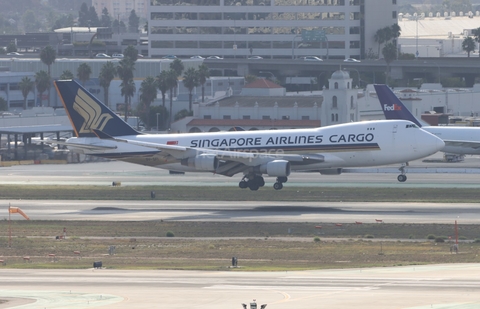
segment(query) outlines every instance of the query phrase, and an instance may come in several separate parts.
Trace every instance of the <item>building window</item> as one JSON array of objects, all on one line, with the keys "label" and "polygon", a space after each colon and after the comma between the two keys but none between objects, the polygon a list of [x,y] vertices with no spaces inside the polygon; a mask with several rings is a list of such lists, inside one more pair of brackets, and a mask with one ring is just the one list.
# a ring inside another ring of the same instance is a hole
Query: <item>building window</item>
[{"label": "building window", "polygon": [[289,120],[290,118],[290,116],[282,116],[282,120]]},{"label": "building window", "polygon": [[393,19],[397,19],[397,12],[395,11],[392,12],[392,17]]},{"label": "building window", "polygon": [[303,116],[302,115],[301,120],[309,120],[310,119],[309,116]]},{"label": "building window", "polygon": [[337,97],[335,96],[333,96],[332,101],[332,107],[333,109],[337,109],[338,108]]},{"label": "building window", "polygon": [[334,85],[334,89],[338,89],[338,82],[335,82]]},{"label": "building window", "polygon": [[224,114],[223,119],[231,119],[231,115],[225,115]]},{"label": "building window", "polygon": [[397,1],[396,0],[392,0],[392,4],[396,5],[397,3]]},{"label": "building window", "polygon": [[262,120],[270,120],[271,119],[270,116],[267,115],[263,115],[262,118]]},{"label": "building window", "polygon": [[331,114],[331,121],[334,122],[334,114]]},{"label": "building window", "polygon": [[335,114],[335,121],[338,122],[338,114]]},{"label": "building window", "polygon": [[250,119],[250,115],[243,115],[242,119]]},{"label": "building window", "polygon": [[350,89],[350,83],[348,81],[347,85],[347,89]]},{"label": "building window", "polygon": [[353,96],[351,96],[350,105],[350,109],[354,109],[354,100]]},{"label": "building window", "polygon": [[212,119],[211,115],[204,115],[204,119]]}]

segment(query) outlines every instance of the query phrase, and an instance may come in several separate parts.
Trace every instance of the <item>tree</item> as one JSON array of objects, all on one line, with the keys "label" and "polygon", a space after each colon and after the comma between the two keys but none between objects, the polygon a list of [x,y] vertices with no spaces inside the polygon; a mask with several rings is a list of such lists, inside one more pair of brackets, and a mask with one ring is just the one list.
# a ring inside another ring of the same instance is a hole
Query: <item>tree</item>
[{"label": "tree", "polygon": [[116,75],[116,70],[115,66],[113,62],[107,61],[102,67],[100,71],[99,78],[99,82],[100,86],[104,89],[104,102],[107,107],[110,107],[109,100],[109,89],[111,82],[114,78]]},{"label": "tree", "polygon": [[162,99],[163,107],[165,107],[165,99],[166,93],[169,89],[168,78],[168,71],[164,70],[157,76],[157,85],[159,90],[160,90],[162,95]]},{"label": "tree", "polygon": [[[121,86],[121,92],[124,97],[125,109],[125,122],[127,121],[129,106],[128,107],[129,100],[129,96],[131,92],[131,86],[130,82],[134,83],[133,82],[133,72],[135,68],[134,65],[134,61],[128,57],[124,57],[119,63],[117,67],[117,73],[119,77],[122,81]],[[133,93],[136,92],[134,88]]]},{"label": "tree", "polygon": [[17,47],[15,43],[14,42],[10,42],[7,46],[6,52],[8,53],[12,52],[16,52],[17,51]]},{"label": "tree", "polygon": [[134,9],[130,13],[128,22],[128,26],[129,32],[136,33],[138,33],[139,25],[139,18],[136,14]]},{"label": "tree", "polygon": [[36,73],[35,78],[35,83],[37,90],[38,93],[40,97],[40,105],[43,106],[42,100],[43,92],[49,88],[50,86],[50,77],[46,71],[42,70],[41,70]]},{"label": "tree", "polygon": [[[47,65],[48,70],[47,71],[49,76],[51,76],[51,65],[55,62],[56,58],[56,51],[49,45],[48,45],[40,51],[40,58],[43,63]],[[48,100],[48,106],[50,106],[50,86],[47,90]]]},{"label": "tree", "polygon": [[386,44],[382,50],[382,54],[387,65],[387,79],[386,77],[387,85],[389,80],[390,74],[390,63],[394,61],[396,58],[397,49],[395,45],[392,43],[390,42]]},{"label": "tree", "polygon": [[178,76],[176,72],[172,69],[167,72],[168,77],[167,82],[169,91],[170,95],[169,94],[170,99],[169,110],[169,114],[168,129],[172,128],[171,127],[172,118],[173,114],[172,112],[173,104],[173,90],[177,87],[178,83]]},{"label": "tree", "polygon": [[475,49],[475,42],[473,38],[469,36],[470,37],[465,38],[462,43],[462,49],[467,52],[468,57],[470,57],[470,53],[474,51]]},{"label": "tree", "polygon": [[28,106],[27,104],[27,100],[28,94],[34,90],[34,84],[32,80],[28,77],[23,77],[21,80],[20,84],[19,82],[19,88],[24,98],[24,104],[23,108],[26,110]]},{"label": "tree", "polygon": [[185,71],[183,82],[184,86],[189,90],[189,111],[192,111],[193,91],[193,89],[199,85],[198,76],[198,71],[193,68],[190,68]]},{"label": "tree", "polygon": [[171,64],[170,62],[169,68],[176,72],[177,77],[181,76],[184,69],[184,66],[181,60],[177,58]]},{"label": "tree", "polygon": [[130,45],[124,50],[124,56],[129,58],[134,62],[138,60],[138,51],[134,46]]},{"label": "tree", "polygon": [[199,83],[202,87],[202,102],[204,102],[205,86],[205,84],[207,80],[210,76],[208,67],[204,64],[203,64],[198,67],[198,79]]},{"label": "tree", "polygon": [[380,55],[381,43],[382,45],[385,41],[385,28],[383,28],[378,30],[377,30],[374,36],[374,41],[378,43],[378,58]]},{"label": "tree", "polygon": [[83,2],[80,8],[80,10],[78,16],[78,26],[82,27],[86,27],[88,26],[89,14],[89,10],[86,3],[84,2]]},{"label": "tree", "polygon": [[[480,43],[480,27],[472,30],[472,35],[473,33],[474,37],[475,42]],[[480,51],[479,53],[479,58],[480,56]]]},{"label": "tree", "polygon": [[121,86],[121,95],[125,97],[125,103],[126,101],[125,108],[125,122],[127,121],[128,117],[127,115],[130,109],[131,98],[133,97],[136,91],[136,86],[132,78],[128,82],[124,83],[122,82],[120,86]]},{"label": "tree", "polygon": [[108,10],[105,6],[102,11],[102,13],[100,21],[100,25],[103,27],[111,27],[112,25],[111,16],[110,18]]},{"label": "tree", "polygon": [[92,74],[91,68],[88,64],[84,62],[85,63],[80,64],[78,68],[77,69],[77,77],[81,82],[83,87],[84,85],[85,87],[85,82],[90,79],[91,72]]},{"label": "tree", "polygon": [[89,8],[88,17],[89,18],[87,26],[90,27],[96,27],[100,26],[100,21],[97,13],[94,6],[92,6]]},{"label": "tree", "polygon": [[74,79],[74,77],[73,73],[69,70],[64,70],[61,75],[60,78],[62,80]]},{"label": "tree", "polygon": [[[149,121],[149,119],[148,115],[150,111],[150,106],[157,96],[157,87],[158,85],[156,79],[150,76],[149,76],[144,80],[142,81],[140,89],[140,101],[144,108],[147,121]],[[150,127],[150,122],[145,123],[149,129]]]},{"label": "tree", "polygon": [[6,100],[2,97],[0,97],[0,111],[7,111],[8,109],[8,105]]}]

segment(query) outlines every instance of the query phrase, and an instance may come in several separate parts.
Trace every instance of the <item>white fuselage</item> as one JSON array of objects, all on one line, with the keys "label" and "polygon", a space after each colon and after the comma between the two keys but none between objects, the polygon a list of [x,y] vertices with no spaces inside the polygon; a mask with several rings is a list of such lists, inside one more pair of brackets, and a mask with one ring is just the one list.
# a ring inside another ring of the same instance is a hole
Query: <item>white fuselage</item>
[{"label": "white fuselage", "polygon": [[[122,139],[162,145],[175,145],[198,149],[216,149],[232,151],[255,152],[269,154],[301,154],[305,157],[311,156],[313,159],[305,163],[291,162],[293,170],[310,170],[330,168],[374,166],[406,162],[430,155],[442,149],[444,145],[440,139],[407,121],[399,120],[350,123],[312,129],[255,131],[178,134],[159,134],[128,136],[118,137]],[[145,165],[174,170],[185,171],[199,171],[193,168],[181,165],[179,160],[165,159],[160,150],[110,140],[94,138],[70,138],[67,143],[84,144],[93,144],[101,146],[114,146],[118,148],[110,150],[94,151],[77,148],[73,145],[69,146],[74,151]]]},{"label": "white fuselage", "polygon": [[[433,134],[438,137],[445,141],[458,141],[459,143],[451,145],[448,142],[442,151],[448,153],[461,154],[463,155],[468,154],[472,155],[476,154],[480,154],[480,128],[476,127],[454,127],[446,126],[448,127],[438,126],[425,126],[421,128]],[[477,145],[473,145],[470,143],[478,143]],[[464,140],[464,144],[460,143]]]}]

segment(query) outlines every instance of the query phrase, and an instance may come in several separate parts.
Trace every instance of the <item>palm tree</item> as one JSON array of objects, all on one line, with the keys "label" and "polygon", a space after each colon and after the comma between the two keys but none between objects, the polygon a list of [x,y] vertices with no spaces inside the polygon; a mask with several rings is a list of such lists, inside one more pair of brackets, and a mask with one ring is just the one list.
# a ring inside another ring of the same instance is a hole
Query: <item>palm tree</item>
[{"label": "palm tree", "polygon": [[199,83],[202,87],[202,102],[204,102],[205,84],[207,80],[210,76],[208,67],[204,64],[203,64],[198,67],[198,79]]},{"label": "palm tree", "polygon": [[387,83],[387,85],[390,77],[390,63],[393,62],[396,58],[396,52],[397,50],[394,44],[390,42],[386,44],[382,50],[382,54],[387,65],[387,75],[386,79]]},{"label": "palm tree", "polygon": [[169,112],[169,118],[168,129],[170,129],[173,116],[172,107],[173,109],[173,90],[177,87],[178,83],[178,77],[175,71],[171,69],[167,73],[168,76],[167,81],[169,91],[170,95],[169,94],[170,99]]},{"label": "palm tree", "polygon": [[162,94],[162,100],[163,106],[165,109],[165,97],[166,93],[169,89],[168,78],[168,71],[164,70],[157,76],[157,83],[158,87]]},{"label": "palm tree", "polygon": [[138,58],[138,51],[134,46],[130,45],[124,50],[124,55],[125,57],[129,57],[131,60],[135,62]]},{"label": "palm tree", "polygon": [[184,69],[184,66],[181,60],[177,58],[172,63],[171,62],[169,67],[176,72],[177,76],[177,77],[181,76]]},{"label": "palm tree", "polygon": [[127,112],[129,109],[128,102],[129,104],[129,97],[127,96],[129,92],[128,88],[131,81],[133,84],[133,71],[135,70],[134,63],[129,57],[126,57],[120,61],[117,67],[117,74],[122,81],[121,86],[122,97],[123,95],[125,99],[125,123],[127,120]]},{"label": "palm tree", "polygon": [[385,37],[386,33],[385,32],[385,28],[383,28],[378,30],[377,30],[374,36],[374,41],[378,43],[378,57],[380,57],[380,53],[381,43],[382,45],[385,41]]},{"label": "palm tree", "polygon": [[19,87],[21,91],[24,98],[24,105],[23,107],[26,111],[27,107],[27,98],[29,93],[34,90],[34,82],[28,77],[23,77],[21,80],[20,84],[19,82]]},{"label": "palm tree", "polygon": [[463,42],[462,43],[462,49],[466,51],[468,55],[468,57],[470,57],[470,53],[474,51],[475,49],[475,42],[473,38],[469,36],[470,37],[465,38]]},{"label": "palm tree", "polygon": [[140,89],[140,100],[144,106],[145,108],[145,113],[147,121],[147,127],[150,128],[150,122],[149,124],[150,117],[148,117],[150,110],[150,106],[151,104],[157,96],[157,88],[158,84],[156,79],[150,76],[149,76],[144,80],[142,81]]},{"label": "palm tree", "polygon": [[116,75],[116,70],[115,66],[113,62],[107,61],[102,67],[100,71],[99,78],[99,83],[102,88],[103,86],[104,92],[104,102],[107,107],[110,107],[109,102],[109,89],[111,82],[114,78]]},{"label": "palm tree", "polygon": [[35,82],[38,93],[40,97],[40,105],[43,106],[42,99],[43,92],[49,88],[50,86],[50,77],[46,71],[42,70],[39,70],[35,75]]},{"label": "palm tree", "polygon": [[60,78],[62,80],[66,80],[73,79],[74,77],[73,73],[69,70],[64,70],[61,75]]},{"label": "palm tree", "polygon": [[[49,76],[51,76],[51,65],[55,62],[56,56],[56,51],[49,45],[47,46],[41,50],[40,54],[40,58],[43,63],[47,65],[48,71],[47,71]],[[46,90],[48,90],[47,94],[48,96],[48,106],[50,106],[50,87]]]},{"label": "palm tree", "polygon": [[125,121],[127,121],[127,116],[129,109],[129,108],[131,101],[131,97],[133,97],[135,92],[136,92],[136,86],[132,78],[125,83],[122,82],[120,86],[121,86],[121,95],[125,97],[126,101],[125,108]]},{"label": "palm tree", "polygon": [[193,89],[199,85],[198,76],[198,71],[193,68],[188,68],[190,69],[187,69],[184,75],[183,83],[185,87],[189,90],[189,109],[190,113],[192,111]]},{"label": "palm tree", "polygon": [[90,76],[92,72],[91,67],[85,62],[81,64],[80,65],[77,69],[77,77],[81,82],[83,87],[84,85],[85,87],[85,82],[90,79]]}]

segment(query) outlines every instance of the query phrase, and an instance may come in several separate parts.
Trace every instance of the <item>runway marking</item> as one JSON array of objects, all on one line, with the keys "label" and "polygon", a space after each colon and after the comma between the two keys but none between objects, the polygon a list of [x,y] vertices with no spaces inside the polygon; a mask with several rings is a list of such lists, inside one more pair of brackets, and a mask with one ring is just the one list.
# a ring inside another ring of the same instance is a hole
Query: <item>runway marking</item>
[{"label": "runway marking", "polygon": [[109,305],[124,301],[124,298],[115,295],[105,294],[99,294],[79,293],[68,291],[36,291],[14,290],[0,290],[0,297],[35,299],[34,303],[18,306],[17,308],[27,309],[30,308],[69,308],[90,308]]},{"label": "runway marking", "polygon": [[459,303],[439,304],[432,304],[424,306],[413,307],[405,308],[406,309],[434,309],[478,309],[480,305],[480,302],[477,302],[473,303]]}]

